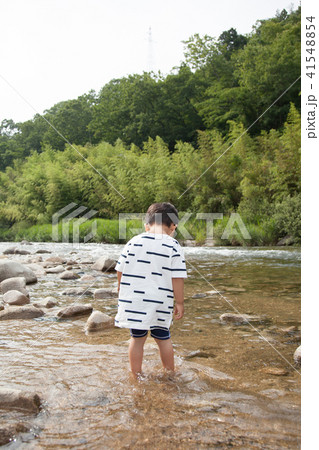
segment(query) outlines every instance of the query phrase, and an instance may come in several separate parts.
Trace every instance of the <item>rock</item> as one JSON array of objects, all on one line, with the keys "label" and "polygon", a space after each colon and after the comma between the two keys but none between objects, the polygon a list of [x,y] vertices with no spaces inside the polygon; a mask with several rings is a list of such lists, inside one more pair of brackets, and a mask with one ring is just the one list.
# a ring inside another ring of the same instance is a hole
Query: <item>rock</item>
[{"label": "rock", "polygon": [[1,409],[11,409],[24,410],[33,413],[39,413],[41,405],[41,400],[39,396],[35,393],[26,392],[19,390],[6,388],[0,387],[0,401]]},{"label": "rock", "polygon": [[52,308],[58,305],[58,303],[56,299],[52,297],[46,297],[44,300],[35,302],[34,301],[33,306],[34,306],[38,308]]},{"label": "rock", "polygon": [[223,322],[228,322],[238,324],[245,324],[249,322],[252,322],[261,321],[261,319],[259,316],[255,316],[244,314],[225,313],[220,316],[220,320]]},{"label": "rock", "polygon": [[113,298],[118,296],[118,292],[114,290],[103,288],[99,288],[94,291],[94,299],[102,299]]},{"label": "rock", "polygon": [[278,241],[276,245],[278,246],[282,246],[293,245],[294,243],[294,238],[291,236],[288,235]]},{"label": "rock", "polygon": [[30,303],[30,299],[27,297],[22,293],[16,290],[11,290],[7,292],[6,292],[3,297],[3,301],[9,305],[15,305],[20,306],[25,305]]},{"label": "rock", "polygon": [[[25,264],[30,264],[42,262],[42,257],[39,255],[34,255],[36,256],[32,256],[25,260]],[[42,268],[43,266],[41,265],[40,267]]]},{"label": "rock", "polygon": [[93,281],[97,278],[93,276],[88,274],[86,274],[84,275],[80,278],[80,281]]},{"label": "rock", "polygon": [[61,273],[65,271],[65,267],[61,265],[57,265],[57,266],[45,269],[45,272],[49,274],[52,273]]},{"label": "rock", "polygon": [[73,305],[60,310],[57,314],[57,315],[60,319],[64,319],[82,315],[88,315],[92,313],[93,309],[92,305],[90,304],[86,304],[88,305]]},{"label": "rock", "polygon": [[92,331],[98,331],[107,329],[115,327],[114,326],[114,318],[107,315],[99,311],[94,311],[90,316],[87,321],[85,328],[85,331],[91,332]]},{"label": "rock", "polygon": [[20,243],[20,244],[25,245],[34,245],[32,243],[26,240],[22,240]]},{"label": "rock", "polygon": [[37,278],[33,271],[27,267],[18,262],[7,259],[2,259],[4,260],[0,260],[0,282],[6,279],[16,277],[24,277],[26,280],[26,284],[35,283],[37,282]]},{"label": "rock", "polygon": [[208,291],[206,291],[206,294],[209,296],[222,294],[224,291],[212,290]]},{"label": "rock", "polygon": [[35,252],[37,254],[49,254],[53,252],[44,249],[40,249]]},{"label": "rock", "polygon": [[3,252],[4,255],[13,254],[28,255],[32,253],[26,250],[20,249],[16,247],[11,247],[7,249]]},{"label": "rock", "polygon": [[80,278],[81,277],[77,274],[71,271],[65,271],[59,275],[59,278],[65,280],[72,280]]},{"label": "rock", "polygon": [[18,247],[12,247],[5,249],[3,252],[4,255],[13,254],[14,254],[17,248]]},{"label": "rock", "polygon": [[16,435],[19,433],[24,433],[29,432],[32,427],[19,422],[20,423],[18,423],[14,425],[7,425],[3,427],[0,428],[0,446],[7,444],[13,441],[15,441]]},{"label": "rock", "polygon": [[24,264],[26,265],[24,266],[30,269],[34,272],[36,276],[44,276],[46,273],[43,267],[40,265],[33,262],[33,263]]},{"label": "rock", "polygon": [[55,256],[52,256],[48,258],[45,261],[45,263],[64,264],[67,261],[63,258]]},{"label": "rock", "polygon": [[3,294],[4,294],[9,291],[13,290],[18,291],[22,293],[27,296],[29,295],[27,290],[26,287],[26,281],[24,277],[12,277],[14,278],[9,278],[5,280],[4,280],[0,283],[0,287]]},{"label": "rock", "polygon": [[0,311],[4,310],[4,308],[3,304],[0,304]]},{"label": "rock", "polygon": [[198,298],[202,298],[206,297],[206,294],[204,293],[197,293],[193,295],[192,298],[196,298],[194,299]]},{"label": "rock", "polygon": [[289,373],[286,369],[273,367],[267,367],[260,369],[260,372],[266,373],[271,375],[280,376],[285,376]]},{"label": "rock", "polygon": [[41,309],[37,308],[32,305],[26,305],[24,306],[9,306],[2,311],[0,311],[0,320],[26,319],[31,319],[43,316],[45,314],[44,313]]},{"label": "rock", "polygon": [[77,296],[87,295],[89,296],[93,295],[92,291],[89,291],[88,288],[69,288],[63,291],[62,290],[62,295]]},{"label": "rock", "polygon": [[107,271],[111,271],[115,268],[117,261],[113,259],[110,259],[104,256],[102,256],[92,265],[92,269],[102,271],[102,272]]},{"label": "rock", "polygon": [[199,349],[192,352],[191,352],[183,358],[187,360],[198,357],[205,358],[213,358],[217,356],[213,353],[207,350],[207,351]]},{"label": "rock", "polygon": [[66,264],[67,266],[72,265],[76,265],[79,263],[77,261],[73,260],[69,260],[65,262],[67,263]]},{"label": "rock", "polygon": [[293,357],[294,359],[295,364],[300,365],[301,365],[301,346],[299,346],[294,353]]}]

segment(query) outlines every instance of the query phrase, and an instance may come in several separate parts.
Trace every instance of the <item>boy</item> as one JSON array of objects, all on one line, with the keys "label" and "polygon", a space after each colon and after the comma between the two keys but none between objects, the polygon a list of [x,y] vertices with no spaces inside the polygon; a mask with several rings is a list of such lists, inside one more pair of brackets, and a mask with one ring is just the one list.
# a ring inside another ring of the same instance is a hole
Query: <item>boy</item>
[{"label": "boy", "polygon": [[175,306],[174,315],[177,320],[182,318],[184,313],[184,280],[187,276],[183,251],[179,243],[172,236],[177,228],[178,218],[178,213],[175,207],[169,203],[154,203],[148,209],[146,214],[145,233],[133,237],[126,245],[116,265],[119,295],[118,304],[118,312],[115,319],[116,326],[130,329],[131,339],[129,347],[129,360],[132,373],[136,376],[142,372],[143,349],[149,329],[158,346],[161,359],[164,368],[174,372],[174,355],[169,328],[171,324],[175,300]]}]

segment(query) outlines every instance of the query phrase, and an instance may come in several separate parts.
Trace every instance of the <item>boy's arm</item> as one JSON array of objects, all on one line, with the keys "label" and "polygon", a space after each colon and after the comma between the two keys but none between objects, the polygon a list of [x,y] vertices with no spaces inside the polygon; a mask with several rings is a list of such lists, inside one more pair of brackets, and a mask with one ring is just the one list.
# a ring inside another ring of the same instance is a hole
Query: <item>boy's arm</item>
[{"label": "boy's arm", "polygon": [[120,289],[120,285],[122,274],[122,272],[118,271],[117,272],[118,287],[118,292]]},{"label": "boy's arm", "polygon": [[175,308],[174,315],[176,320],[178,320],[182,318],[184,314],[184,279],[182,278],[172,278],[172,282],[175,300]]}]

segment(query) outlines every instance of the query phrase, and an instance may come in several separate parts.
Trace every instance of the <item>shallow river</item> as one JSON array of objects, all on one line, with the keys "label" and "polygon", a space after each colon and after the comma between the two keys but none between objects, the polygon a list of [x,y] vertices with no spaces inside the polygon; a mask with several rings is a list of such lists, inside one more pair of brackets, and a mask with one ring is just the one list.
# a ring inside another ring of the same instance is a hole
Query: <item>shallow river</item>
[{"label": "shallow river", "polygon": [[[162,374],[157,348],[149,337],[145,346],[144,377],[136,382],[129,377],[127,353],[129,334],[125,329],[113,329],[88,335],[83,331],[87,318],[59,321],[55,319],[57,309],[75,303],[92,303],[95,309],[115,316],[117,299],[94,300],[92,296],[73,297],[60,294],[68,287],[88,287],[91,291],[99,287],[116,287],[116,274],[92,271],[90,263],[104,254],[117,259],[122,245],[36,243],[17,246],[33,253],[40,249],[50,250],[52,255],[41,254],[43,261],[50,256],[59,256],[76,261],[72,269],[80,275],[94,274],[94,281],[63,281],[55,274],[38,275],[38,283],[28,286],[31,302],[53,295],[60,304],[40,319],[0,321],[1,386],[38,392],[43,401],[43,408],[37,416],[0,410],[1,421],[7,424],[21,422],[27,426],[28,431],[18,434],[16,440],[5,446],[11,449],[22,448],[43,449],[64,448],[87,449],[121,448],[138,449],[189,449],[212,448],[300,449],[300,369],[294,365],[293,355],[300,342],[300,249],[264,248],[184,247],[189,277],[185,284],[185,317],[171,327],[177,371],[175,376]],[[259,316],[259,320],[243,325],[222,323],[220,315],[228,312]],[[35,256],[9,255],[10,259],[25,262]],[[7,248],[17,244],[0,242],[0,255]]]}]

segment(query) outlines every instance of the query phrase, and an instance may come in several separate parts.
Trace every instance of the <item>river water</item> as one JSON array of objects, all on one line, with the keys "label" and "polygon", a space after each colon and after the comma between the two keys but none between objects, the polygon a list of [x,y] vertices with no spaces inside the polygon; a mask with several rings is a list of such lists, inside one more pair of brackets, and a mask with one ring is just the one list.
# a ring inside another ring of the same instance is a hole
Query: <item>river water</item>
[{"label": "river water", "polygon": [[[185,317],[174,323],[171,330],[177,370],[174,376],[162,372],[156,345],[150,337],[145,344],[144,375],[138,382],[129,376],[127,352],[129,336],[128,330],[117,328],[87,335],[83,332],[87,317],[61,321],[56,320],[57,309],[75,303],[91,303],[95,309],[114,316],[117,308],[117,299],[94,300],[92,296],[73,297],[61,294],[68,287],[109,288],[116,287],[116,274],[92,271],[90,263],[102,255],[117,258],[123,246],[106,244],[35,243],[18,247],[29,250],[32,255],[10,255],[9,258],[26,263],[36,251],[45,249],[51,251],[51,255],[41,254],[43,261],[50,256],[58,256],[74,261],[73,271],[81,275],[92,274],[95,279],[88,281],[65,281],[52,274],[38,276],[38,283],[28,286],[31,303],[51,295],[60,303],[40,319],[0,321],[1,386],[37,392],[43,400],[42,410],[38,415],[0,411],[1,422],[8,424],[23,423],[26,427],[7,448],[51,449],[56,448],[95,449],[105,448],[154,449],[246,448],[266,449],[300,449],[300,369],[294,365],[293,355],[300,342],[300,250],[296,248],[262,248],[184,247],[189,276],[185,284]],[[249,314],[260,318],[246,325],[223,323],[219,316],[225,313]],[[0,254],[7,248],[17,244],[0,242]]]}]

